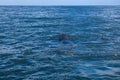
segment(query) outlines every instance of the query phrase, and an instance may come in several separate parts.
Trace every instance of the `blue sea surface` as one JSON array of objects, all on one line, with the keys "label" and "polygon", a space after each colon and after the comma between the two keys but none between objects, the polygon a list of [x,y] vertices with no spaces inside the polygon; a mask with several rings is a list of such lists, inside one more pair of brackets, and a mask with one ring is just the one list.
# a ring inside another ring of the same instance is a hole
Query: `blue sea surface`
[{"label": "blue sea surface", "polygon": [[[0,6],[0,80],[120,80],[120,6]],[[66,34],[69,39],[61,41],[59,41],[60,34]]]}]

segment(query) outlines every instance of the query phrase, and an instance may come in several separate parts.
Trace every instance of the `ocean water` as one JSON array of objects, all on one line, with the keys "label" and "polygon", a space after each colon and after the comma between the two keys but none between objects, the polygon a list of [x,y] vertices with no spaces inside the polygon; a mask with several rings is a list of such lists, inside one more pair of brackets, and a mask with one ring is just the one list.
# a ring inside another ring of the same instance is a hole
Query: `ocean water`
[{"label": "ocean water", "polygon": [[[120,80],[120,6],[0,6],[0,80]],[[66,34],[70,38],[64,42],[65,41],[59,41],[60,34]]]}]

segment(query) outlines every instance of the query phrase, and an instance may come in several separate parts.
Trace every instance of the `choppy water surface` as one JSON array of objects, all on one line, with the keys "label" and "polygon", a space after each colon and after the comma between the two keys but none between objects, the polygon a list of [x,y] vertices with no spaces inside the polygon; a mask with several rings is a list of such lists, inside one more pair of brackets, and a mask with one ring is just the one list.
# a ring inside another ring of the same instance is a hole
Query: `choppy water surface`
[{"label": "choppy water surface", "polygon": [[[1,6],[0,9],[0,80],[120,80],[120,6],[81,6],[57,7],[52,7],[48,6],[44,7],[28,7],[18,6],[20,7],[14,6],[6,6],[8,7]],[[58,40],[58,35],[63,33],[68,34],[72,38],[66,43]]]}]

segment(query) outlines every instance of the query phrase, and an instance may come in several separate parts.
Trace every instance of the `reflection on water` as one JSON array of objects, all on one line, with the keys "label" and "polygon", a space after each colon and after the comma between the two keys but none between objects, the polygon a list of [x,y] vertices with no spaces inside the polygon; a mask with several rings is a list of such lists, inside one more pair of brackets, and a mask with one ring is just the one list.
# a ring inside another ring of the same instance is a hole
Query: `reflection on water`
[{"label": "reflection on water", "polygon": [[[120,78],[120,40],[120,10],[119,6],[81,6],[75,7],[71,6],[67,7],[36,7],[27,7],[19,6],[7,7],[1,6],[0,9],[0,79],[3,80],[41,80],[119,80]],[[58,38],[60,34],[67,34],[67,37]]]}]

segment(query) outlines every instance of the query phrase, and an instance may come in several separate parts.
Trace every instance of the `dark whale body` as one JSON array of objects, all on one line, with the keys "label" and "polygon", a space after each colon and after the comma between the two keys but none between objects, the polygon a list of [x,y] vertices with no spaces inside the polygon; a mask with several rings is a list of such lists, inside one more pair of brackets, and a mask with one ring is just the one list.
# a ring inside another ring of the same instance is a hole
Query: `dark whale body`
[{"label": "dark whale body", "polygon": [[71,40],[71,39],[70,35],[62,33],[63,34],[58,35],[58,40],[60,41],[64,41],[69,40],[67,41]]},{"label": "dark whale body", "polygon": [[71,44],[71,39],[72,37],[70,35],[63,33],[59,35],[58,36],[58,41],[59,41],[63,44]]}]

